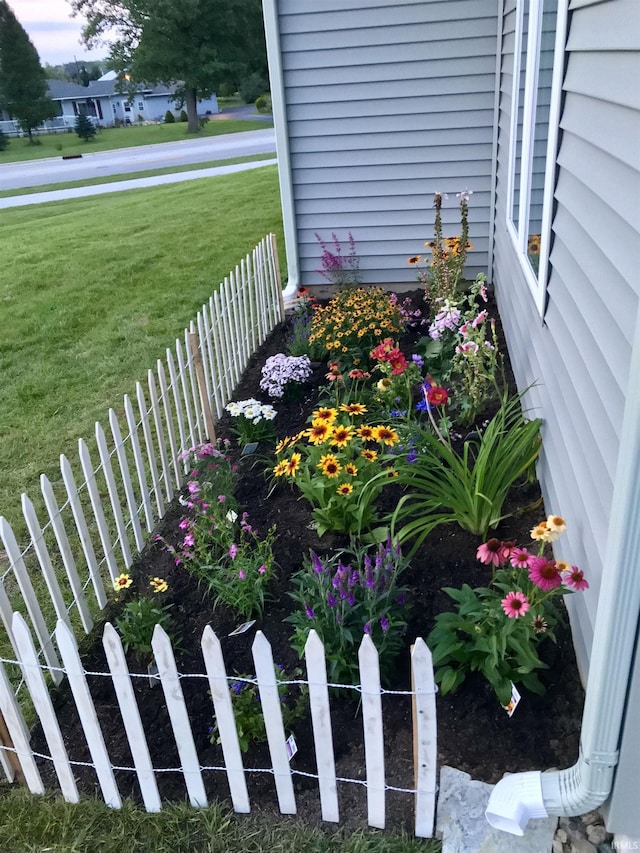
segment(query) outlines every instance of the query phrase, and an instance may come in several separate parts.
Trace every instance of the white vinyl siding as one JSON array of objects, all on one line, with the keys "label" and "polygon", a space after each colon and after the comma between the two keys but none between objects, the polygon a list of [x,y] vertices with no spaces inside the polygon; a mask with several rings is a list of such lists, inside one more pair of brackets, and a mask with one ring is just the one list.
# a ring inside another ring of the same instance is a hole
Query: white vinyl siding
[{"label": "white vinyl siding", "polygon": [[519,387],[537,384],[527,397],[544,421],[544,449],[539,471],[547,510],[567,517],[569,529],[558,546],[558,555],[583,567],[591,585],[587,593],[568,599],[577,654],[583,675],[587,672],[601,576],[605,567],[607,534],[640,288],[640,106],[637,82],[640,77],[640,6],[633,0],[569,4],[570,12],[556,176],[549,276],[544,324],[540,320],[506,230],[506,191],[515,15],[515,0],[507,0],[504,18],[500,108],[494,270],[497,298]]},{"label": "white vinyl siding", "polygon": [[332,231],[345,241],[349,231],[353,232],[365,283],[393,284],[415,282],[415,270],[407,265],[407,258],[422,251],[424,242],[432,238],[434,191],[450,193],[443,214],[446,235],[460,233],[456,193],[466,188],[473,191],[470,207],[470,239],[474,246],[467,271],[470,276],[487,269],[490,247],[491,189],[498,1],[456,0],[385,2],[378,0],[328,0],[320,5],[309,0],[277,0],[293,197],[294,230],[299,256],[301,285],[324,283],[318,273],[320,251],[314,233],[330,239]]}]

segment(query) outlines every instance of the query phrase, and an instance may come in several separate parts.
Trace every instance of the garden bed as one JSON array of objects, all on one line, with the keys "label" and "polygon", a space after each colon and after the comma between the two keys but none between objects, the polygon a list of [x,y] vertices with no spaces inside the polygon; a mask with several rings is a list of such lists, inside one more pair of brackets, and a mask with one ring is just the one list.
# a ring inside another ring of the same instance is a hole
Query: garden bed
[{"label": "garden bed", "polygon": [[[275,661],[290,672],[301,664],[288,642],[293,629],[285,620],[294,607],[289,580],[311,548],[323,556],[348,540],[330,532],[319,539],[312,527],[312,510],[299,493],[283,484],[272,492],[259,454],[242,458],[238,450],[233,451],[238,467],[237,499],[261,533],[275,523],[277,574],[263,616],[246,634],[227,636],[242,620],[223,606],[215,607],[192,575],[179,566],[159,541],[147,545],[130,573],[136,578],[161,577],[168,582],[173,631],[180,639],[176,655],[179,670],[184,674],[204,672],[199,643],[205,626],[210,624],[220,638],[228,674],[252,674],[251,644],[258,628],[270,640]],[[495,782],[506,772],[569,766],[576,759],[583,698],[568,625],[557,630],[557,644],[546,642],[540,652],[550,668],[541,674],[548,691],[543,697],[526,693],[511,718],[500,705],[489,685],[479,677],[470,677],[455,694],[437,698],[439,763],[456,767],[485,782]],[[475,560],[479,539],[453,524],[435,528],[416,553],[401,580],[409,588],[411,611],[402,654],[389,689],[410,690],[409,649],[416,636],[427,637],[437,613],[452,609],[453,601],[440,590],[445,586],[486,585],[490,569]],[[410,697],[389,693],[383,697],[387,784],[401,788],[413,787],[413,753]],[[364,756],[357,693],[345,689],[331,699],[337,776],[360,781],[364,779]],[[178,767],[179,762],[161,688],[140,677],[134,684],[154,767]],[[182,681],[201,765],[222,766],[221,749],[210,742],[213,712],[206,679],[185,677]],[[95,674],[88,678],[111,759],[118,766],[131,767],[132,760],[110,679]],[[506,508],[514,513],[497,531],[498,538],[526,544],[531,528],[545,515],[537,485],[518,486]],[[324,380],[327,365],[319,365],[299,402],[276,402],[277,415],[274,424],[279,438],[299,432],[316,403],[316,389]],[[55,691],[54,703],[72,761],[90,761],[72,699],[65,684]],[[233,399],[266,398],[259,388],[260,372],[266,357],[285,350],[286,326],[278,328],[252,360]],[[366,823],[366,791],[362,785],[339,783],[341,814],[353,824]],[[253,810],[278,812],[272,776],[264,773],[249,773],[249,793]],[[291,764],[293,771],[316,772],[309,720],[300,720],[293,727],[299,749]],[[319,821],[317,782],[298,774],[294,779],[299,814],[311,822]],[[108,672],[100,640],[101,631],[97,629],[81,648],[87,672]],[[161,796],[172,801],[185,799],[185,786],[181,773],[157,773]],[[177,526],[185,510],[176,500],[157,531],[168,542],[177,543],[183,534]],[[389,823],[411,821],[413,801],[409,795],[389,793]],[[229,799],[225,773],[205,773],[205,784],[211,797]],[[116,773],[122,795],[141,798],[134,772],[121,770]],[[266,745],[253,746],[245,758],[245,768],[269,768]],[[75,767],[79,787],[87,794],[98,790],[94,771],[88,767]],[[230,417],[225,415],[217,425],[218,437],[232,437]],[[48,752],[40,729],[33,732],[34,751]],[[40,762],[47,785],[56,783],[50,762]],[[398,498],[391,487],[382,494],[387,507]],[[130,671],[142,672],[143,666],[131,658]],[[116,619],[115,604],[105,615],[105,621]]]}]

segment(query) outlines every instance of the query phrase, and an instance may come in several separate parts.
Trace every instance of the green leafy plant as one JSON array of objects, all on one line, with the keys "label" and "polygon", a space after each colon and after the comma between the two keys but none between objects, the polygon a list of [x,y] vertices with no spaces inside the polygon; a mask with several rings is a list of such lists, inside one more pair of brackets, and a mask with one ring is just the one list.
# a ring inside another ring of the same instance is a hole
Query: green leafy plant
[{"label": "green leafy plant", "polygon": [[83,114],[78,114],[75,121],[74,128],[76,134],[82,141],[89,142],[96,136],[96,127],[88,116]]},{"label": "green leafy plant", "polygon": [[317,348],[310,344],[309,339],[315,302],[315,298],[311,296],[308,288],[299,288],[297,292],[297,298],[294,304],[290,321],[290,330],[287,340],[287,348],[290,355],[295,356],[308,355],[311,359],[315,358]]},{"label": "green leafy plant", "polygon": [[[415,454],[409,462],[404,456],[397,459],[398,483],[412,487],[411,491],[402,496],[391,518],[393,535],[402,543],[413,539],[412,554],[436,525],[455,521],[464,529],[485,538],[489,530],[496,527],[503,517],[503,504],[512,486],[524,475],[530,475],[541,446],[539,433],[541,423],[539,419],[526,420],[521,408],[522,394],[510,399],[505,393],[497,412],[485,427],[463,441],[461,451],[456,448],[448,432],[440,431],[430,410],[432,424],[436,432],[416,424],[414,436]],[[438,404],[437,397],[431,389],[433,403]]]},{"label": "green leafy plant", "polygon": [[[138,657],[144,657],[152,654],[151,642],[155,626],[158,624],[170,634],[171,618],[169,612],[171,606],[164,606],[159,602],[159,597],[168,590],[167,582],[160,577],[152,577],[149,582],[149,586],[155,595],[153,598],[147,595],[137,596],[124,604],[121,614],[116,620],[115,625],[121,637],[125,653],[132,649]],[[117,577],[114,583],[114,589],[118,594],[130,589],[133,583],[132,577],[126,572]]]},{"label": "green leafy plant", "polygon": [[[237,676],[230,684],[230,693],[240,748],[245,753],[252,744],[265,742],[267,737],[257,681],[249,676]],[[289,676],[282,665],[276,665],[275,670],[281,704],[284,729],[289,730],[295,721],[305,715],[308,705],[308,690],[305,685],[298,683],[290,684],[302,675],[301,669],[295,669]],[[215,721],[210,730],[210,742],[221,744],[217,722]]]},{"label": "green leafy plant", "polygon": [[314,522],[319,537],[329,530],[346,533],[356,533],[370,528],[376,517],[374,503],[385,484],[385,479],[396,476],[395,468],[390,463],[381,464],[381,453],[385,447],[390,447],[398,442],[398,432],[387,425],[355,424],[367,411],[367,407],[357,401],[340,405],[339,409],[331,407],[320,408],[312,413],[310,427],[298,435],[281,441],[276,448],[277,463],[273,470],[274,477],[287,479],[298,488],[313,507]]},{"label": "green leafy plant", "polygon": [[299,604],[299,609],[286,619],[295,627],[292,644],[302,658],[310,629],[315,629],[323,642],[330,680],[337,683],[351,683],[358,678],[358,648],[365,632],[371,636],[378,650],[381,672],[385,678],[390,674],[402,645],[407,613],[406,591],[398,582],[407,564],[398,547],[394,547],[389,538],[370,555],[366,547],[351,547],[324,559],[312,552],[302,569],[293,576],[292,581],[296,589],[289,594]]},{"label": "green leafy plant", "polygon": [[164,123],[167,124],[172,124],[176,122],[175,116],[171,110],[167,110],[165,113],[164,119]]},{"label": "green leafy plant", "polygon": [[455,691],[470,672],[476,671],[489,681],[502,705],[507,705],[511,695],[511,683],[518,683],[534,693],[544,693],[544,687],[536,671],[547,667],[538,654],[538,644],[547,639],[555,641],[553,629],[562,617],[557,598],[573,591],[585,590],[588,586],[581,569],[543,554],[545,543],[553,541],[566,527],[564,519],[555,516],[550,517],[531,531],[540,544],[537,555],[512,543],[491,539],[478,548],[477,557],[483,563],[492,567],[492,577],[488,586],[472,589],[467,583],[461,587],[443,589],[456,603],[455,611],[436,615],[435,626],[427,638],[436,668],[436,677],[442,696]]}]

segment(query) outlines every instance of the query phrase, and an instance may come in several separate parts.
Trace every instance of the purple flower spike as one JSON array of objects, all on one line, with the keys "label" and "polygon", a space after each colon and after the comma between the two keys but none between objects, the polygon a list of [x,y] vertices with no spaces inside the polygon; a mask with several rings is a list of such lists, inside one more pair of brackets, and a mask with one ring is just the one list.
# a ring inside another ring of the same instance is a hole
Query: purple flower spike
[{"label": "purple flower spike", "polygon": [[400,606],[404,606],[405,602],[405,596],[401,594],[397,596],[396,603]]},{"label": "purple flower spike", "polygon": [[383,632],[386,633],[389,629],[390,625],[389,621],[386,617],[382,617],[380,621],[380,624]]},{"label": "purple flower spike", "polygon": [[314,611],[310,605],[305,601],[304,605],[307,618],[311,620],[315,618],[315,614]]},{"label": "purple flower spike", "polygon": [[364,634],[365,633],[370,635],[371,633],[371,623],[367,621],[363,627]]},{"label": "purple flower spike", "polygon": [[321,574],[325,571],[322,563],[320,559],[316,553],[312,551],[311,553],[312,559],[312,563],[313,569],[316,574]]},{"label": "purple flower spike", "polygon": [[359,573],[354,569],[349,576],[348,585],[351,588],[357,585],[359,581]]},{"label": "purple flower spike", "polygon": [[351,606],[355,605],[355,601],[356,601],[355,597],[353,593],[350,593],[348,597],[348,605]]},{"label": "purple flower spike", "polygon": [[334,595],[330,592],[328,592],[327,597],[327,602],[328,606],[332,608],[336,606],[337,602],[337,601]]}]

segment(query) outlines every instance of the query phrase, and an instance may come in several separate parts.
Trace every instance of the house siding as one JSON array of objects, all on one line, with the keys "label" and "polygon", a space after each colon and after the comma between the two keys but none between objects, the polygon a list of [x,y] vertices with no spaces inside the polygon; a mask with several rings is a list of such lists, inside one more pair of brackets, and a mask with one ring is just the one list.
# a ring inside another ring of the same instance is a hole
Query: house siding
[{"label": "house siding", "polygon": [[568,600],[579,667],[586,678],[601,578],[606,557],[607,533],[640,291],[640,107],[637,82],[640,76],[640,6],[633,0],[570,4],[555,192],[547,304],[542,323],[506,228],[508,155],[515,20],[515,1],[505,3],[499,123],[494,266],[496,294],[517,382],[522,389],[536,382],[526,399],[544,421],[544,443],[539,473],[547,510],[567,517],[569,528],[561,543],[562,556],[581,566],[590,580],[590,590]]},{"label": "house siding", "polygon": [[292,177],[294,226],[287,254],[297,253],[301,284],[320,284],[324,281],[317,271],[320,254],[315,232],[328,239],[333,231],[342,239],[353,232],[365,283],[409,284],[415,281],[415,271],[407,265],[407,258],[419,252],[432,234],[432,197],[437,190],[453,195],[443,210],[445,233],[459,233],[459,215],[454,193],[468,187],[473,193],[470,214],[470,238],[475,250],[469,256],[468,276],[487,271],[490,245],[491,196],[498,3],[473,0],[408,0],[391,4],[380,0],[326,1],[320,7],[311,0],[270,0],[275,4],[280,42],[286,110],[286,131]]}]

